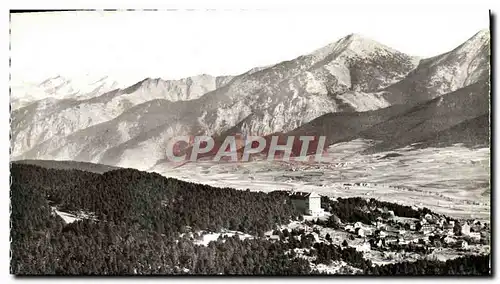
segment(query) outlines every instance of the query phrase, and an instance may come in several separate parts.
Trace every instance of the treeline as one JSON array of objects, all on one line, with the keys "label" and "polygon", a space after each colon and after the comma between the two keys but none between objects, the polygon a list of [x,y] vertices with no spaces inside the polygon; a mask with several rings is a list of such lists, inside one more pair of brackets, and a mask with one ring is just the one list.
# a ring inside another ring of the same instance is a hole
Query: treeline
[{"label": "treeline", "polygon": [[387,276],[391,275],[410,275],[408,276],[421,275],[435,276],[444,275],[458,275],[481,276],[486,276],[491,275],[490,254],[486,255],[469,255],[449,260],[445,262],[432,260],[418,260],[414,262],[409,262],[407,261],[399,263],[370,267],[364,271],[366,274]]},{"label": "treeline", "polygon": [[155,173],[149,173],[131,169],[114,170],[101,174],[90,173],[74,170],[53,170],[30,165],[13,164],[11,169],[12,183],[24,190],[35,190],[44,194],[51,204],[63,211],[77,211],[92,212],[98,220],[134,225],[139,224],[142,229],[153,230],[159,233],[174,235],[178,232],[183,232],[187,226],[195,230],[217,231],[223,228],[254,234],[262,234],[266,231],[273,229],[273,225],[286,223],[300,215],[294,210],[287,194],[283,192],[266,193],[260,192],[241,191],[229,188],[215,188],[205,185],[186,182],[164,177]]},{"label": "treeline", "polygon": [[195,245],[192,240],[186,237],[173,239],[153,231],[140,230],[138,226],[116,225],[111,222],[98,222],[83,220],[71,224],[59,231],[55,227],[46,229],[27,241],[13,244],[13,255],[11,265],[11,272],[18,275],[162,275],[182,274],[213,275],[225,274],[250,275],[303,275],[311,272],[309,264],[306,260],[287,256],[285,252],[288,246],[280,243],[274,243],[261,238],[241,240],[237,236],[220,238],[206,246]]},{"label": "treeline", "polygon": [[[227,261],[227,254],[245,260],[245,268],[238,268],[234,273],[265,274],[279,273],[283,274],[306,273],[310,268],[303,261],[290,259],[284,256],[284,250],[270,254],[270,244],[262,239],[250,240],[240,244],[245,252],[235,251],[237,245],[225,244],[216,249],[207,249],[210,260],[202,260],[205,248],[193,246],[192,241],[181,242],[187,247],[189,242],[195,251],[184,252],[184,258],[199,258],[201,262],[216,263],[212,266],[182,260],[182,251],[175,249],[180,234],[189,231],[218,231],[222,228],[241,231],[258,236],[280,224],[287,223],[298,216],[285,192],[264,193],[260,192],[240,191],[228,188],[214,188],[204,185],[185,182],[131,169],[116,170],[100,174],[91,173],[75,170],[58,170],[14,163],[11,167],[11,203],[12,207],[11,220],[11,272],[17,274],[83,274],[158,273],[162,274],[183,273],[186,269],[191,273],[233,273]],[[85,220],[66,225],[51,208],[56,207],[61,211],[93,213],[97,220]],[[263,253],[255,254],[249,251],[259,250]]]},{"label": "treeline", "polygon": [[[342,260],[368,274],[381,275],[397,275],[404,272],[420,274],[460,274],[489,275],[482,258],[466,257],[443,263],[424,260],[416,265],[426,268],[412,268],[415,263],[405,263],[389,266],[374,266],[353,248],[316,242],[314,235],[301,230],[285,230],[277,232],[282,239],[278,241],[267,240],[262,234],[299,216],[292,205],[287,192],[272,192],[268,194],[224,188],[218,188],[166,178],[157,174],[128,169],[116,170],[100,174],[71,170],[46,169],[30,165],[13,164],[11,168],[11,273],[19,275],[109,275],[187,274],[288,275],[317,274],[310,267],[309,262],[294,253],[295,248],[310,248],[310,255],[316,257],[316,263],[330,264],[333,260]],[[362,218],[351,212],[364,212],[374,203],[355,199],[343,199],[327,204],[334,213],[344,218]],[[192,238],[188,232],[207,231],[218,231],[223,228],[246,232],[256,237],[242,240],[237,236],[220,238],[207,246],[195,245],[196,233]],[[96,219],[84,219],[67,225],[53,210],[54,206],[63,211],[82,211],[95,214]],[[346,216],[340,213],[345,208]]]},{"label": "treeline", "polygon": [[[366,224],[370,224],[380,218],[386,219],[390,216],[388,211],[393,211],[395,216],[411,218],[420,218],[429,213],[434,214],[432,211],[427,208],[423,208],[415,209],[410,206],[401,205],[399,204],[381,201],[372,198],[368,200],[360,197],[340,198],[340,197],[335,200],[332,200],[327,197],[322,196],[321,201],[322,206],[326,211],[330,212],[341,220],[353,223],[354,222],[361,222]],[[334,220],[332,219],[327,225],[330,227],[334,226]],[[378,209],[383,209],[382,212]]]}]

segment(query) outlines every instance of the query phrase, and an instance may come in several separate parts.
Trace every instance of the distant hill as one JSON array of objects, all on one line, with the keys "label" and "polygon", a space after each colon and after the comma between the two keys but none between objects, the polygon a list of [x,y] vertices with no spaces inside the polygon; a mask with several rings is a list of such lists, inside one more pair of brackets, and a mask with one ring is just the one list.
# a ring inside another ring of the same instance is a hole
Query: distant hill
[{"label": "distant hill", "polygon": [[66,170],[73,169],[90,172],[97,173],[102,173],[121,168],[102,164],[88,163],[90,162],[67,161],[45,160],[19,160],[17,161],[12,161],[12,163],[25,164],[40,166],[45,168]]},{"label": "distant hill", "polygon": [[[356,137],[375,140],[382,142],[367,150],[369,152],[386,151],[406,146],[413,143],[439,136],[441,132],[451,128],[472,119],[489,114],[489,108],[490,104],[489,95],[489,81],[483,81],[468,86],[426,102],[420,104],[403,113],[393,117],[388,120],[378,124],[365,131],[360,132]],[[440,137],[440,142],[447,142],[448,144],[461,143],[469,135],[456,133],[465,126],[452,129],[455,134],[450,133],[445,137]],[[488,130],[490,124],[468,124],[469,128],[473,126],[482,127],[482,129],[473,130],[479,132],[484,132]],[[469,143],[474,140],[468,139]]]},{"label": "distant hill", "polygon": [[457,143],[462,143],[467,146],[484,146],[489,147],[490,143],[490,118],[489,114],[485,114],[478,117],[463,122],[448,129],[439,132],[421,141],[417,146],[417,148],[430,147],[442,147]]}]

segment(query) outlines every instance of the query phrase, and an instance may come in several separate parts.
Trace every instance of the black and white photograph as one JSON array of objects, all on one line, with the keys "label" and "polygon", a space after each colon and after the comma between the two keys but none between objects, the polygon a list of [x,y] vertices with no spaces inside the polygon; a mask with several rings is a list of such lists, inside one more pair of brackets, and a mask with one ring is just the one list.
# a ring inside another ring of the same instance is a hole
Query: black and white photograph
[{"label": "black and white photograph", "polygon": [[10,11],[9,93],[10,115],[10,216],[10,274],[17,276],[231,276],[492,276],[493,237],[492,210],[492,68],[494,11],[486,9],[434,9],[424,6],[399,12],[367,9],[199,9]]}]

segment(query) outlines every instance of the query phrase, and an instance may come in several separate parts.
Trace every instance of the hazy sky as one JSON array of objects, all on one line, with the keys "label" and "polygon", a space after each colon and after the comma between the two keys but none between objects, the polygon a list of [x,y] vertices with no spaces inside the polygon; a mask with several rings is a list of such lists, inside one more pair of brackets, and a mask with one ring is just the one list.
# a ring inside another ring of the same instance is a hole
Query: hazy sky
[{"label": "hazy sky", "polygon": [[88,73],[94,76],[108,75],[119,80],[132,82],[147,77],[159,77],[170,79],[185,77],[204,73],[213,75],[238,74],[257,66],[262,66],[294,58],[312,51],[351,33],[357,33],[409,54],[427,57],[432,56],[451,50],[480,30],[489,27],[488,10],[475,10],[468,6],[460,10],[454,10],[450,7],[435,10],[423,5],[422,9],[413,8],[395,10],[384,7],[378,10],[341,9],[325,11],[182,11],[142,12],[72,12],[13,14],[11,18],[11,73],[13,81],[39,81],[58,74],[70,77]]}]

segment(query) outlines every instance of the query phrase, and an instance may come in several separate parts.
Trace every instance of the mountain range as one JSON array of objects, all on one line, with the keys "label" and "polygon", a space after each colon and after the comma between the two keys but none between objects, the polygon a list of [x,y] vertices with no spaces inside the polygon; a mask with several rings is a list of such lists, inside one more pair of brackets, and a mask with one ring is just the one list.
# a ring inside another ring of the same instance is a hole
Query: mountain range
[{"label": "mountain range", "polygon": [[356,34],[352,34],[303,56],[267,67],[256,67],[240,75],[215,77],[207,75],[196,76],[179,80],[145,79],[131,86],[117,88],[117,83],[103,78],[84,84],[59,77],[50,78],[39,85],[11,86],[11,159],[43,159],[80,161],[147,170],[165,159],[165,146],[173,136],[188,135],[209,135],[219,138],[236,133],[265,136],[275,133],[282,135],[326,135],[328,144],[362,138],[378,141],[368,152],[384,151],[417,143],[426,147],[463,143],[469,146],[489,145],[490,82],[490,32],[484,29],[453,50],[431,58],[422,58],[405,54],[382,44]]}]

